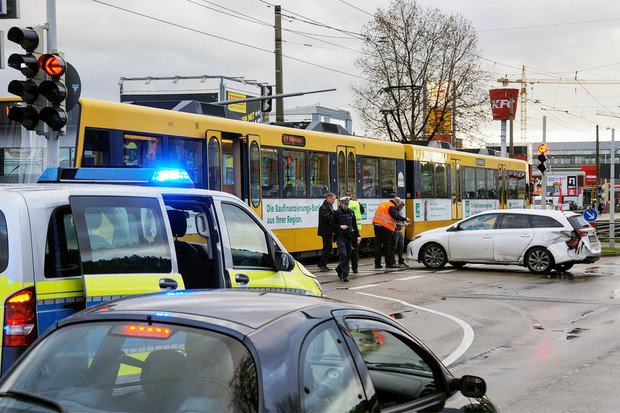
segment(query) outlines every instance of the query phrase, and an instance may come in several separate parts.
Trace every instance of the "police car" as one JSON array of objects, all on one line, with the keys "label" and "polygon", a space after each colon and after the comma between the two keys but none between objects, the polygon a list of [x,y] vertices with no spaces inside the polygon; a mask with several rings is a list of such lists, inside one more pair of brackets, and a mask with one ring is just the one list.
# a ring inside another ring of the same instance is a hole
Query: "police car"
[{"label": "police car", "polygon": [[37,184],[0,184],[0,297],[2,304],[3,335],[0,347],[2,374],[34,340],[53,323],[80,310],[117,297],[142,293],[201,288],[253,288],[276,289],[311,295],[323,295],[317,278],[295,260],[249,207],[235,196],[220,192],[189,188],[188,178],[182,176],[181,187],[92,184],[100,181],[141,184],[148,176],[153,184],[163,172],[150,169],[129,169],[120,173],[109,168],[47,169]]}]

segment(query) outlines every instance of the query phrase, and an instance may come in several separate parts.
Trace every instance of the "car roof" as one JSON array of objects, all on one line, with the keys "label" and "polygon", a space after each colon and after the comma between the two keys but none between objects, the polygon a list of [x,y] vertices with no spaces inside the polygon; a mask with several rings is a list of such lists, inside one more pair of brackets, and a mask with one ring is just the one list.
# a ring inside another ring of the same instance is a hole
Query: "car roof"
[{"label": "car roof", "polygon": [[493,213],[507,214],[508,213],[538,215],[555,217],[562,216],[571,217],[569,216],[580,215],[576,213],[569,211],[552,210],[542,209],[533,209],[517,208],[512,209],[504,209],[488,210],[483,212],[475,215],[480,215],[484,214]]},{"label": "car roof", "polygon": [[148,294],[125,297],[95,306],[58,323],[81,321],[85,319],[95,319],[113,317],[121,318],[139,313],[150,315],[164,314],[177,319],[189,319],[228,326],[232,324],[242,325],[255,330],[270,322],[293,312],[303,311],[312,313],[312,318],[329,318],[333,309],[361,308],[360,307],[335,300],[319,297],[267,291],[235,289],[216,289],[212,290],[198,290]]}]

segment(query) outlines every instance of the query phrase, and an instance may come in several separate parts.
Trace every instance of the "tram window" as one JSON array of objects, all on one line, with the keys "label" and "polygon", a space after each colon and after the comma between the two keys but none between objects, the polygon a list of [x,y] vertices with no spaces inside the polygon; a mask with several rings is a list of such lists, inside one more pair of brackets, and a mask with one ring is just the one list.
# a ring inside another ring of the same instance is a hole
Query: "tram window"
[{"label": "tram window", "polygon": [[123,142],[124,148],[124,165],[138,165],[144,167],[152,167],[156,166],[158,160],[162,159],[162,147],[161,138],[154,137],[125,134]]},{"label": "tram window", "polygon": [[198,140],[194,140],[179,138],[170,138],[170,161],[172,166],[185,169],[188,173],[193,181],[196,187],[201,188],[205,187],[203,180],[203,142]]},{"label": "tram window", "polygon": [[483,168],[478,168],[480,169],[476,169],[476,178],[477,198],[480,199],[486,199],[487,197],[486,184],[486,174],[487,170]]},{"label": "tram window", "polygon": [[306,185],[305,172],[306,174],[305,152],[297,150],[283,150],[283,163],[284,185],[283,198],[306,197]]},{"label": "tram window", "polygon": [[447,198],[448,194],[447,193],[447,181],[446,166],[443,164],[437,164],[435,167],[435,193],[437,198]]},{"label": "tram window", "polygon": [[463,197],[469,199],[474,199],[477,197],[475,177],[475,168],[469,167],[463,167],[463,187],[464,191],[463,193]]},{"label": "tram window", "polygon": [[84,148],[81,163],[82,166],[106,165],[111,165],[110,148],[110,131],[106,130],[97,130],[86,128],[84,135]]},{"label": "tram window", "polygon": [[517,171],[515,173],[517,177],[517,199],[525,199],[526,197],[526,173],[522,171]]},{"label": "tram window", "polygon": [[378,167],[379,162],[377,158],[366,158],[366,157],[362,159],[362,176],[363,198],[378,198],[379,194]]},{"label": "tram window", "polygon": [[497,189],[498,181],[498,171],[494,169],[486,169],[486,177],[487,199],[498,199],[498,187]]},{"label": "tram window", "polygon": [[276,149],[268,149],[262,148],[261,151],[262,160],[261,181],[262,198],[277,198],[279,194],[278,169],[278,155]]},{"label": "tram window", "polygon": [[387,198],[392,198],[396,196],[397,182],[397,175],[396,160],[382,159],[381,164],[381,183],[382,197]]},{"label": "tram window", "polygon": [[421,174],[421,198],[433,198],[434,180],[434,173],[433,164],[428,162],[423,162],[420,164]]},{"label": "tram window", "polygon": [[209,140],[208,147],[208,179],[209,185],[208,189],[217,190],[221,190],[221,173],[220,146],[218,138],[212,135]]},{"label": "tram window", "polygon": [[338,192],[339,196],[342,196],[346,190],[346,162],[344,152],[340,151],[338,154],[337,162]]},{"label": "tram window", "polygon": [[329,154],[312,152],[310,155],[310,196],[313,198],[324,198],[329,191],[330,187],[330,177],[329,158]]},{"label": "tram window", "polygon": [[355,155],[352,151],[348,154],[347,167],[347,190],[351,192],[355,199],[356,189],[356,166]]},{"label": "tram window", "polygon": [[516,171],[508,171],[508,198],[511,199],[518,199],[518,188],[517,190],[518,182],[518,175],[517,177],[518,172]]},{"label": "tram window", "polygon": [[261,177],[260,172],[260,153],[257,141],[252,141],[250,148],[250,197],[251,203],[254,208],[258,207],[260,203],[260,181]]}]

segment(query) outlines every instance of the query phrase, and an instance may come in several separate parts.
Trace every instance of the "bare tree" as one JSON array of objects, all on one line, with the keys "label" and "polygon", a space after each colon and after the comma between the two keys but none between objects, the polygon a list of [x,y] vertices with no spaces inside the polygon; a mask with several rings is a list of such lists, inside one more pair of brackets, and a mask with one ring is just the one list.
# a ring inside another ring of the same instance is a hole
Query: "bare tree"
[{"label": "bare tree", "polygon": [[442,127],[447,123],[458,125],[457,129],[459,138],[474,138],[485,119],[489,119],[489,99],[486,84],[490,79],[490,75],[480,62],[477,34],[470,22],[461,15],[449,15],[435,8],[424,9],[414,0],[393,0],[387,9],[378,9],[373,20],[363,27],[362,31],[366,39],[360,56],[355,63],[363,72],[368,81],[352,86],[356,96],[355,106],[370,134],[386,137],[391,130],[393,140],[407,141],[446,134]]}]

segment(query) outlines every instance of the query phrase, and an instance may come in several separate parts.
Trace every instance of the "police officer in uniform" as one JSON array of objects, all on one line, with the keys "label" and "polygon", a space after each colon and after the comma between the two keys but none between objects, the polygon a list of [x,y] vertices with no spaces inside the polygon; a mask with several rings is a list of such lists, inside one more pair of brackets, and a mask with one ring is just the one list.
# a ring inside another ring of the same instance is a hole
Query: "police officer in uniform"
[{"label": "police officer in uniform", "polygon": [[349,259],[352,254],[352,242],[359,243],[361,240],[355,216],[352,210],[349,209],[349,197],[342,197],[340,200],[340,207],[334,213],[332,217],[332,229],[334,233],[340,259],[340,262],[336,269],[338,275],[344,282],[348,282],[349,268]]},{"label": "police officer in uniform", "polygon": [[[362,222],[361,215],[365,213],[365,209],[363,205],[358,202],[357,200],[353,199],[351,191],[345,191],[344,196],[349,198],[349,209],[352,210],[355,216],[357,225],[358,231],[360,231],[362,227]],[[352,242],[351,263],[351,269],[354,274],[358,273],[359,249],[361,238],[360,236],[359,242]]]},{"label": "police officer in uniform", "polygon": [[322,272],[326,272],[330,270],[327,266],[327,263],[332,252],[332,233],[331,220],[334,212],[333,205],[336,199],[336,194],[329,192],[326,196],[325,200],[319,209],[318,235],[322,238],[322,251],[321,258],[317,267]]}]

